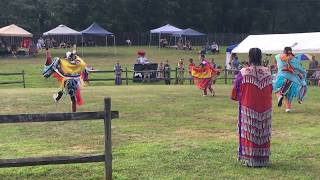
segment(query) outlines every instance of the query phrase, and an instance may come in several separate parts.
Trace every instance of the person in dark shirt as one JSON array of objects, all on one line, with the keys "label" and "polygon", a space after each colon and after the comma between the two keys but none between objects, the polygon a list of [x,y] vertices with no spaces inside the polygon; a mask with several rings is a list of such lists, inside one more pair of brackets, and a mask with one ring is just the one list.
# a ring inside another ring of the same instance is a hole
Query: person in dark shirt
[{"label": "person in dark shirt", "polygon": [[170,85],[171,83],[171,77],[170,76],[171,68],[169,62],[168,61],[168,59],[164,65],[164,75],[165,83],[166,85]]}]

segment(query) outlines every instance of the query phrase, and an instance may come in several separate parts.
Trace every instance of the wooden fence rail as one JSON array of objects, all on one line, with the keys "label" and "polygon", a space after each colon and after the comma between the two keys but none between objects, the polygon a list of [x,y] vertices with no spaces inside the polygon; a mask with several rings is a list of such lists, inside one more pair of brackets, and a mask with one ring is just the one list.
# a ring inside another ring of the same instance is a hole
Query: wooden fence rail
[{"label": "wooden fence rail", "polygon": [[[157,73],[161,72],[162,73],[166,73],[166,71],[153,70],[147,71],[138,71],[128,70],[128,68],[125,68],[125,71],[122,72],[125,74],[125,77],[120,78],[126,83],[127,86],[129,84],[129,80],[132,81],[141,80],[141,78],[130,78],[128,77],[128,73]],[[228,84],[228,80],[233,80],[235,79],[234,74],[235,71],[239,71],[240,70],[231,69],[227,69],[225,68],[221,70],[221,75],[215,80],[224,80],[224,84]],[[0,86],[2,84],[18,84],[22,83],[24,88],[26,87],[25,82],[25,72],[23,71],[20,73],[0,73],[0,76],[8,76],[21,75],[22,77],[22,81],[16,81],[0,82]],[[175,69],[171,69],[170,72],[171,73],[170,78],[167,78],[167,79],[174,80],[176,81],[174,82],[178,82],[178,70],[176,67]],[[87,81],[115,81],[115,78],[92,78]],[[97,74],[109,73],[113,73],[114,75],[115,71],[113,70],[100,70],[98,71],[90,71],[90,73]],[[192,79],[188,78],[189,74],[187,70],[184,71],[184,76],[185,76],[184,80],[188,80],[190,81],[190,85],[194,83],[193,82]],[[150,78],[143,82],[154,81],[164,81],[166,78]],[[320,79],[308,76],[307,80],[311,82],[315,82],[320,80]],[[306,70],[308,74],[318,71],[320,71],[319,69],[308,69]],[[272,74],[277,73],[273,69]]]},{"label": "wooden fence rail", "polygon": [[9,167],[35,166],[43,165],[56,164],[86,163],[99,162],[105,162],[105,179],[110,180],[112,179],[112,153],[111,130],[111,120],[119,117],[119,111],[111,111],[111,98],[104,98],[104,111],[96,112],[88,112],[66,113],[60,113],[38,114],[28,114],[6,115],[0,115],[0,123],[22,123],[41,122],[64,121],[72,121],[91,120],[104,119],[104,140],[105,150],[104,154],[100,155],[84,156],[66,156],[44,157],[33,157],[14,159],[0,159],[0,168]]},{"label": "wooden fence rail", "polygon": [[[173,69],[170,70],[170,78],[149,78],[145,79],[139,78],[130,78],[128,77],[128,73],[163,73],[163,74],[168,72],[166,71],[153,70],[145,71],[137,71],[129,70],[126,68],[124,72],[125,73],[125,77],[120,79],[127,81],[126,82],[126,85],[128,85],[128,81],[130,80],[131,81],[140,80],[143,82],[158,81],[162,81],[170,79],[170,81],[173,80],[176,82],[178,82],[178,74],[179,72],[177,68]],[[223,69],[221,73],[222,75],[215,79],[218,80],[224,80],[224,83],[227,84],[228,82],[228,80],[232,80],[235,79],[234,76],[230,77],[230,72],[232,76],[232,72],[237,71],[239,70],[225,69]],[[115,81],[115,79],[113,78],[92,78],[88,80],[91,81]],[[189,81],[190,86],[192,83],[193,85],[193,79],[188,77],[189,75],[188,71],[186,70],[184,70],[184,76],[186,77],[183,79]],[[92,71],[89,73],[115,73],[115,71]]]},{"label": "wooden fence rail", "polygon": [[26,87],[25,82],[25,73],[23,70],[22,72],[16,73],[0,73],[0,76],[17,76],[21,75],[22,78],[21,81],[12,81],[4,82],[0,82],[0,86],[2,84],[23,84],[23,88],[24,88]]}]

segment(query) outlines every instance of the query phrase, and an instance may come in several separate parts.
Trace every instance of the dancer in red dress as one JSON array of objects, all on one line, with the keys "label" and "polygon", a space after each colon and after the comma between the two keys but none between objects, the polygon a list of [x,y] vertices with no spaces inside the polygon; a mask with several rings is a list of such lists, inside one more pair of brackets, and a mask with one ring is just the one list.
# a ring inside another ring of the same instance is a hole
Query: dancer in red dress
[{"label": "dancer in red dress", "polygon": [[238,101],[239,101],[239,112],[238,121],[239,139],[238,160],[242,162],[244,165],[254,167],[260,167],[267,166],[269,161],[270,149],[271,127],[272,103],[272,78],[270,70],[267,68],[262,66],[261,57],[261,50],[257,48],[252,48],[249,52],[249,60],[250,66],[243,68],[237,76],[232,93],[232,99]]},{"label": "dancer in red dress", "polygon": [[215,94],[215,92],[212,86],[213,79],[215,79],[220,74],[220,70],[213,68],[211,64],[206,60],[204,55],[202,54],[200,58],[201,62],[200,66],[196,67],[197,66],[192,67],[192,76],[194,77],[194,81],[196,85],[199,89],[203,90],[203,96],[207,96],[207,90],[209,89],[213,97]]}]

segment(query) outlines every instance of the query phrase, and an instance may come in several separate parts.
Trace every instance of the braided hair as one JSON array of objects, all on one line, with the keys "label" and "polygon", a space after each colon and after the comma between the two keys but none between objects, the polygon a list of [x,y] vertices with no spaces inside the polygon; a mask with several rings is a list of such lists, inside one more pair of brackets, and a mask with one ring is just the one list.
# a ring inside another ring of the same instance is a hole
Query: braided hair
[{"label": "braided hair", "polygon": [[[258,48],[251,48],[249,51],[249,63],[254,66],[255,70],[256,77],[258,77],[257,69],[256,66],[261,66],[262,64],[262,53],[260,49]],[[256,80],[257,82],[257,79]]]},{"label": "braided hair", "polygon": [[262,53],[260,49],[258,48],[251,48],[249,51],[249,63],[255,66],[261,66],[262,64]]}]

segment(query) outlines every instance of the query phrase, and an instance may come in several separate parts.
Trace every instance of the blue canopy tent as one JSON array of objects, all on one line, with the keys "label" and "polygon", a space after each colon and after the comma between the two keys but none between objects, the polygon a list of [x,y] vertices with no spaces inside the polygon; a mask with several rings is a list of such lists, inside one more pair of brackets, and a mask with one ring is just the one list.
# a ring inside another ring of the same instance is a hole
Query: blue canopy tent
[{"label": "blue canopy tent", "polygon": [[87,28],[85,30],[81,31],[82,37],[82,44],[83,42],[83,36],[89,35],[94,36],[98,36],[105,37],[106,39],[106,49],[108,45],[108,36],[114,37],[113,38],[114,52],[116,55],[115,38],[115,37],[113,33],[106,30],[96,23],[94,23]]},{"label": "blue canopy tent", "polygon": [[174,33],[182,31],[182,29],[175,27],[169,24],[167,24],[163,26],[156,29],[154,29],[150,30],[150,36],[149,43],[149,47],[151,46],[152,36],[152,34],[158,34],[159,40],[159,49],[160,47],[160,42],[161,34],[167,34],[172,35]]},{"label": "blue canopy tent", "polygon": [[184,41],[186,42],[186,38],[189,37],[205,36],[208,35],[203,33],[202,33],[190,28],[186,28],[188,29],[185,29],[181,31],[173,33],[172,35],[176,37],[184,37]]}]

